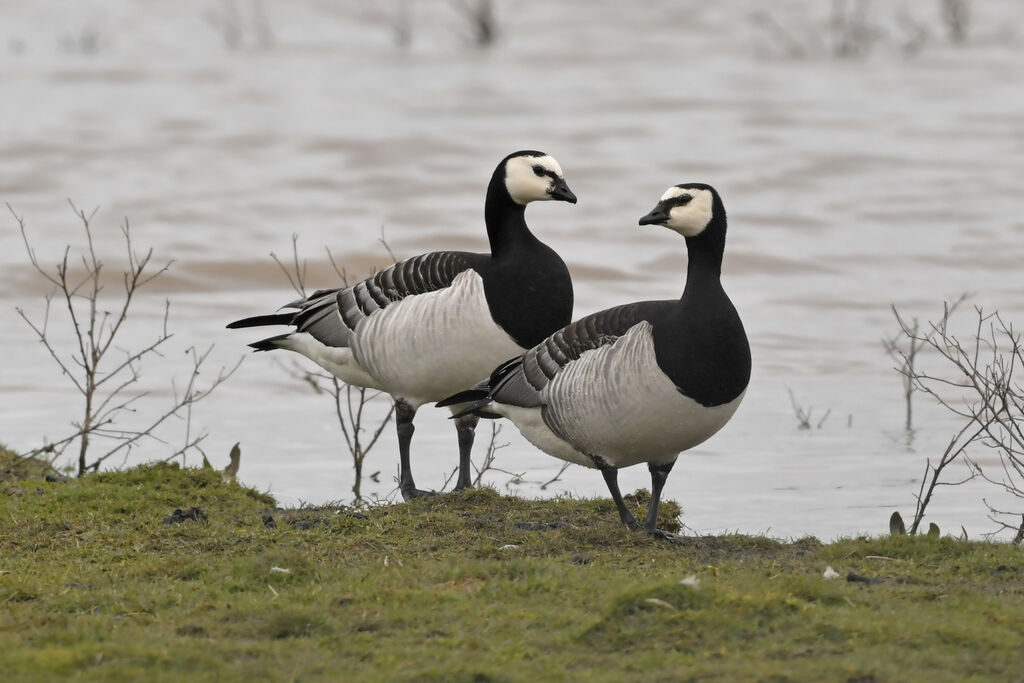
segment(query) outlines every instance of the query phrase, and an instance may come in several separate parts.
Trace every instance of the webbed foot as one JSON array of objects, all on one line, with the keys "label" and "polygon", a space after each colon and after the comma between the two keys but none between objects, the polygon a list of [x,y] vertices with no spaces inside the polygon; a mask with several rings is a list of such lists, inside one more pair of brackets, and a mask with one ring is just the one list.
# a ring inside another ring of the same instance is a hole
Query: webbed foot
[{"label": "webbed foot", "polygon": [[417,498],[428,497],[433,497],[439,495],[437,491],[430,491],[418,489],[413,487],[403,488],[402,487],[401,492],[403,499],[407,502]]},{"label": "webbed foot", "polygon": [[639,527],[633,531],[643,531],[655,538],[661,539],[677,545],[682,545],[684,542],[683,538],[674,534],[655,528],[649,528],[645,526]]}]

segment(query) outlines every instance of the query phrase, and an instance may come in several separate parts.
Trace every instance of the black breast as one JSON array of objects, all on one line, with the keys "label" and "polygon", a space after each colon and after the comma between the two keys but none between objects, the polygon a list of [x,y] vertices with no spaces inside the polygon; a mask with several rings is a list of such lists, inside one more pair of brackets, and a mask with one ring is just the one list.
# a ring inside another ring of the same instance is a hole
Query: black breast
[{"label": "black breast", "polygon": [[514,341],[523,348],[529,348],[539,343],[546,337],[571,322],[573,303],[573,289],[569,272],[564,262],[553,249],[537,241],[527,247],[518,249],[506,258],[495,259],[477,268],[481,275],[490,312],[496,323],[511,336]]},{"label": "black breast", "polygon": [[718,287],[717,291],[703,291],[699,297],[684,296],[668,315],[654,323],[653,332],[656,358],[658,365],[684,395],[705,406],[710,407],[727,403],[738,397],[746,388],[750,380],[751,360],[749,344],[740,318],[724,291]]}]

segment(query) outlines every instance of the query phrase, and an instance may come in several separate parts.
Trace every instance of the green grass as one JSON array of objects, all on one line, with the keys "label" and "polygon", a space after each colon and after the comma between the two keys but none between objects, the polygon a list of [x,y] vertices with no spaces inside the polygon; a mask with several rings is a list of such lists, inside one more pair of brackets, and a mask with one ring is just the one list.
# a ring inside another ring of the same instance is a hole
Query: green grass
[{"label": "green grass", "polygon": [[[1020,680],[1024,673],[1024,555],[1018,546],[920,537],[852,539],[824,545],[813,539],[784,543],[762,537],[722,536],[673,545],[624,530],[610,500],[519,500],[485,489],[360,512],[332,509],[276,510],[269,496],[222,480],[218,472],[161,465],[101,474],[63,483],[31,478],[0,482],[0,676],[6,681],[73,677],[88,680],[530,680]],[[208,520],[163,523],[176,508],[202,507]],[[517,529],[523,523],[559,522],[553,528]],[[821,578],[827,564],[843,574],[839,580]],[[676,505],[666,505],[666,525],[680,512]],[[700,580],[696,588],[679,583],[692,574]],[[847,582],[848,571],[872,582]]]}]

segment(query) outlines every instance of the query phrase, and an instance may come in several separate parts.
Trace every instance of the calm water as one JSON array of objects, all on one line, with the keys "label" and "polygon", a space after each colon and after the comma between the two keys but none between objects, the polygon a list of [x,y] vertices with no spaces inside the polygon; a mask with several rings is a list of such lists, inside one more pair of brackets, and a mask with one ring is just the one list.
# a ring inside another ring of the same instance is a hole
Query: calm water
[{"label": "calm water", "polygon": [[[168,297],[176,336],[164,359],[142,368],[153,392],[140,412],[155,411],[169,400],[168,376],[184,377],[187,346],[216,344],[213,361],[230,365],[255,336],[222,328],[231,319],[268,311],[292,297],[268,253],[287,254],[293,232],[311,263],[311,286],[335,284],[322,247],[329,246],[352,275],[387,262],[380,231],[400,257],[435,248],[484,249],[481,203],[496,160],[516,148],[538,148],[556,155],[581,203],[532,205],[527,216],[534,231],[563,255],[576,279],[577,316],[629,300],[679,296],[685,267],[684,243],[672,233],[635,226],[669,184],[706,181],[720,189],[731,218],[724,282],[745,321],[754,352],[754,376],[745,403],[727,429],[679,461],[666,492],[685,506],[684,523],[698,532],[738,530],[783,536],[881,533],[892,508],[909,514],[925,457],[940,451],[957,424],[919,397],[917,437],[907,446],[900,382],[878,340],[894,329],[889,303],[921,318],[936,317],[944,300],[971,290],[974,302],[1024,321],[1024,203],[1019,188],[1024,169],[1023,9],[1012,1],[976,3],[970,44],[949,46],[930,2],[913,8],[932,37],[918,54],[908,57],[891,2],[873,9],[884,37],[865,59],[841,60],[825,55],[825,3],[791,2],[777,6],[775,20],[812,53],[794,60],[752,19],[745,3],[651,2],[627,9],[619,3],[522,1],[498,8],[503,40],[488,52],[467,45],[463,20],[445,2],[415,2],[412,47],[396,48],[388,26],[352,2],[263,3],[273,43],[260,38],[260,18],[250,4],[125,2],[92,7],[60,2],[0,3],[0,197],[25,216],[40,259],[55,264],[65,244],[83,241],[65,199],[100,209],[94,223],[100,250],[112,269],[122,262],[118,223],[127,215],[137,243],[176,263],[142,300],[127,343],[148,339]],[[243,443],[242,478],[290,503],[348,499],[352,476],[329,401],[290,378],[265,354],[248,358],[231,381],[195,410],[195,425],[210,432],[204,450],[219,465],[235,440]],[[77,408],[76,398],[13,309],[41,315],[43,289],[29,268],[13,219],[2,219],[0,438],[19,450],[61,434]],[[487,481],[523,495],[605,495],[598,473],[573,467],[545,491],[539,488],[562,464],[532,449],[507,424],[497,464],[523,480],[495,472]],[[423,408],[417,422],[413,469],[421,486],[438,487],[456,463],[454,434],[445,412]],[[930,518],[952,531],[962,523],[972,536],[989,529],[980,486],[940,490]],[[370,493],[393,497],[397,445],[390,429],[366,466],[382,480],[363,484]],[[213,23],[230,6],[238,7],[242,45],[231,50]],[[817,418],[831,411],[819,430],[799,431],[788,391]],[[623,489],[649,485],[645,467],[622,472]],[[160,457],[169,447],[153,442],[133,454],[132,462]]]}]

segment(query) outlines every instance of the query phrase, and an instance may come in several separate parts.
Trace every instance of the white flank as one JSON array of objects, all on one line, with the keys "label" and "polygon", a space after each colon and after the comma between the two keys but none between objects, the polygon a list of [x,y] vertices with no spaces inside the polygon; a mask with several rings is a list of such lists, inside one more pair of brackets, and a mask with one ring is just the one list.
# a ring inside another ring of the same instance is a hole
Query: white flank
[{"label": "white flank", "polygon": [[531,408],[495,403],[488,408],[512,421],[527,440],[543,452],[566,461],[588,467],[595,467],[593,460],[579,451],[551,430],[543,420],[540,406]]},{"label": "white flank", "polygon": [[290,335],[277,343],[280,348],[287,349],[302,354],[346,384],[363,387],[378,389],[382,389],[378,382],[357,363],[350,348],[344,347],[333,347],[325,345],[307,333],[299,332]]},{"label": "white flank", "polygon": [[743,394],[726,404],[708,408],[681,394],[656,363],[651,325],[645,321],[636,325],[614,343],[587,352],[561,370],[542,391],[542,399],[547,406],[547,417],[557,432],[578,452],[600,456],[615,467],[626,467],[642,462],[669,462],[681,452],[703,442],[724,426],[732,416],[743,398]]},{"label": "white flank", "polygon": [[351,348],[358,365],[385,391],[416,406],[441,399],[471,386],[488,375],[500,363],[525,351],[493,321],[485,296],[482,279],[474,270],[468,270],[459,274],[448,288],[408,297],[373,313],[359,322],[351,339]]}]

